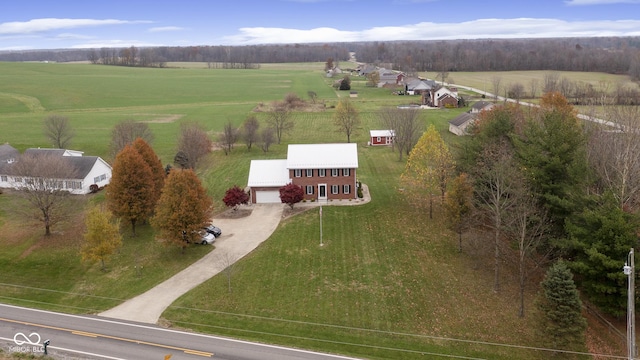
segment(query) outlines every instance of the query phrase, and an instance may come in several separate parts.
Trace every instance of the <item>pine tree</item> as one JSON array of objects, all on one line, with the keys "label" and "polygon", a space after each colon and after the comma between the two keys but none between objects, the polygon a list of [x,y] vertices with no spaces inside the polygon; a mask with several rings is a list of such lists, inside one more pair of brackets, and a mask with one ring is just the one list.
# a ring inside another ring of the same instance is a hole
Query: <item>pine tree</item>
[{"label": "pine tree", "polygon": [[106,192],[106,197],[108,208],[117,218],[124,219],[131,223],[134,236],[137,222],[147,219],[153,208],[154,190],[154,182],[151,169],[140,154],[131,145],[127,145],[117,155],[112,168],[112,178]]},{"label": "pine tree", "polygon": [[86,215],[85,223],[87,230],[84,235],[85,242],[82,247],[81,251],[82,259],[86,261],[101,261],[101,270],[105,271],[105,260],[117,250],[122,244],[122,237],[119,230],[119,221],[112,221],[112,216],[109,212],[101,210],[99,207],[92,207]]},{"label": "pine tree", "polygon": [[192,169],[180,170],[173,169],[166,180],[162,194],[156,207],[155,215],[151,221],[153,227],[158,231],[159,235],[164,241],[181,247],[183,252],[187,245],[187,242],[195,240],[201,230],[209,224],[212,204],[212,200],[208,196],[200,180]]},{"label": "pine tree", "polygon": [[581,314],[582,304],[571,272],[563,261],[559,261],[550,268],[541,284],[542,292],[537,302],[537,306],[541,314],[539,318],[539,330],[548,346],[555,349],[579,351],[584,350],[585,342],[586,320]]}]

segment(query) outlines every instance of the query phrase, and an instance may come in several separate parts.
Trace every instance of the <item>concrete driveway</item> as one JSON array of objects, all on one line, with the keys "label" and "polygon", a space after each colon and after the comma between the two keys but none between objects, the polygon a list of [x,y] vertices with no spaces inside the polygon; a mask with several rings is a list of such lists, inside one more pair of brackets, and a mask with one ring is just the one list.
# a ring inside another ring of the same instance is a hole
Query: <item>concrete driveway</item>
[{"label": "concrete driveway", "polygon": [[283,209],[286,205],[280,204],[258,204],[251,205],[252,209],[251,215],[245,217],[232,219],[221,218],[212,220],[214,224],[222,229],[223,234],[216,240],[215,249],[193,264],[162,283],[144,293],[100,314],[105,317],[155,324],[165,309],[179,297],[225,269],[228,265],[248,254],[273,233],[281,220]]}]

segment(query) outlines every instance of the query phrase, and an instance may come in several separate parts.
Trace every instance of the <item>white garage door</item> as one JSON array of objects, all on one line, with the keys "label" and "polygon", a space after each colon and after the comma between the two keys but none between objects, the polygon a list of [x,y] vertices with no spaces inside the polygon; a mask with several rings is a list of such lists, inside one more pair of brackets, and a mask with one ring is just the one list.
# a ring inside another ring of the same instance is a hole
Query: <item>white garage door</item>
[{"label": "white garage door", "polygon": [[281,200],[279,195],[279,191],[275,190],[276,191],[256,191],[256,203],[281,203]]}]

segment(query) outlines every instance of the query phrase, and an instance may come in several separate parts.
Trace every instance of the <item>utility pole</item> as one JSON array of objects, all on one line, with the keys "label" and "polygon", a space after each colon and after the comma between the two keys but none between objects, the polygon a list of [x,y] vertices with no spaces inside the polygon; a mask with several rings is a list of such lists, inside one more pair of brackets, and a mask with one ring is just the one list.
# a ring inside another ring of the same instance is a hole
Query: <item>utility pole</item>
[{"label": "utility pole", "polygon": [[635,276],[634,253],[634,249],[631,248],[626,262],[623,268],[624,274],[628,276],[628,298],[627,321],[627,336],[628,358],[630,360],[635,360],[636,351],[635,322],[635,288],[634,284]]}]

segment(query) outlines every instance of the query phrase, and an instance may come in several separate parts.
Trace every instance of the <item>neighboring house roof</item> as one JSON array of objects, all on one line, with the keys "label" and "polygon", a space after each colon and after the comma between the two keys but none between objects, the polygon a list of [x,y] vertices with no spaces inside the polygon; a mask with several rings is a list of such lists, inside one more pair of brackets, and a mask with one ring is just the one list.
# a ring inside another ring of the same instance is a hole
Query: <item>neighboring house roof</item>
[{"label": "neighboring house roof", "polygon": [[78,157],[83,155],[83,151],[70,150],[66,149],[48,148],[30,148],[25,150],[24,154],[35,156],[41,155],[47,155],[45,154],[60,156],[73,156]]},{"label": "neighboring house roof", "polygon": [[332,144],[289,144],[286,164],[287,169],[331,168],[358,168],[357,143],[334,143]]},{"label": "neighboring house roof", "polygon": [[478,101],[472,105],[471,110],[473,112],[479,112],[483,110],[487,110],[492,108],[496,105],[494,103],[485,101]]},{"label": "neighboring house roof", "polygon": [[0,173],[6,173],[4,170],[9,167],[7,166],[17,160],[20,155],[19,151],[8,144],[0,145]]},{"label": "neighboring house roof", "polygon": [[395,136],[394,130],[370,130],[370,137],[391,137]]},{"label": "neighboring house roof", "polygon": [[290,181],[288,169],[286,168],[287,160],[281,159],[275,160],[251,160],[248,181],[248,186],[253,187],[269,187],[276,186],[280,187],[289,183]]},{"label": "neighboring house roof", "polygon": [[82,156],[83,152],[74,150],[45,148],[30,148],[24,151],[24,155],[37,156],[55,156],[62,157],[76,169],[76,174],[75,179],[84,179],[90,172],[98,161],[104,163],[107,167],[112,168],[103,160],[96,156]]},{"label": "neighboring house roof", "polygon": [[466,113],[466,112],[459,115],[453,119],[449,121],[450,124],[459,127],[465,124],[474,120],[475,116],[469,113]]}]

